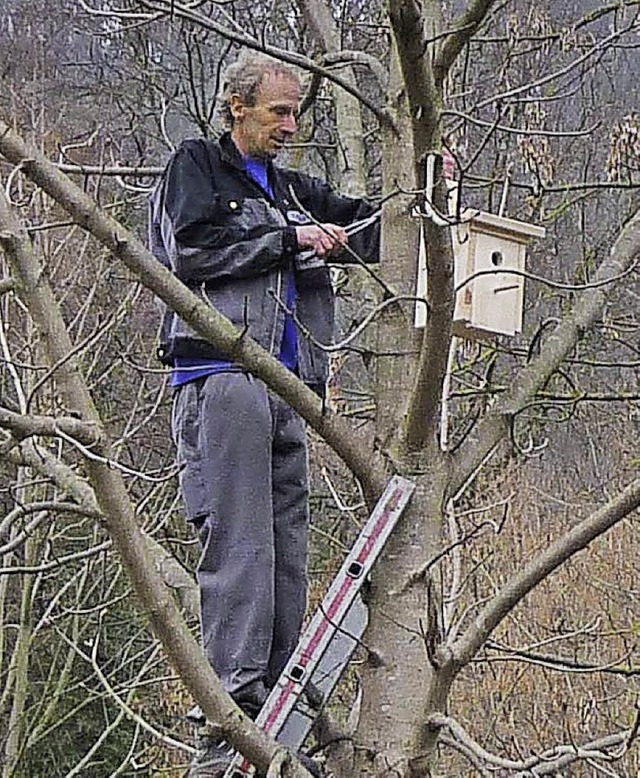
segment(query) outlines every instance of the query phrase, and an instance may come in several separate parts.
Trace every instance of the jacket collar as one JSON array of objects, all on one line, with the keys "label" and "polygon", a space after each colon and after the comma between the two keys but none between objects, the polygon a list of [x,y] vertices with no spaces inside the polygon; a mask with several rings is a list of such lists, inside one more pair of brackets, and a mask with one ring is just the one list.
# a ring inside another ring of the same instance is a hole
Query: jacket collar
[{"label": "jacket collar", "polygon": [[231,137],[231,133],[227,131],[220,137],[219,142],[222,159],[229,164],[243,171],[244,168],[242,156],[240,153]]},{"label": "jacket collar", "polygon": [[[233,140],[229,131],[226,131],[220,136],[219,143],[223,160],[240,170],[244,170],[244,163],[243,158]],[[273,172],[275,167],[270,159],[266,159],[266,163],[269,174]]]},{"label": "jacket collar", "polygon": [[[222,160],[240,171],[245,172],[243,157],[242,156],[231,137],[231,133],[227,131],[220,136],[218,143],[220,148]],[[273,164],[272,160],[269,158],[266,162],[269,179],[272,185],[275,199],[277,203],[284,198],[285,204],[287,201],[280,179],[279,173],[282,169]]]}]

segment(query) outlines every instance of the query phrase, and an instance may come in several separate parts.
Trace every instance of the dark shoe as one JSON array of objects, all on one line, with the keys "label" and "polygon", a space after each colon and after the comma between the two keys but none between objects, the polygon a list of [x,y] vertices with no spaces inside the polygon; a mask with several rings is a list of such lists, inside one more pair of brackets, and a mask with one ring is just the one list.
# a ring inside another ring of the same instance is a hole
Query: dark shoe
[{"label": "dark shoe", "polygon": [[[315,778],[324,778],[324,773],[320,765],[308,756],[298,751],[295,756],[310,774]],[[264,778],[264,773],[257,773],[255,778]]]},{"label": "dark shoe", "polygon": [[263,681],[256,681],[230,693],[236,703],[252,720],[256,719],[267,698],[269,693]]},{"label": "dark shoe", "polygon": [[234,750],[230,747],[228,743],[215,740],[209,740],[208,742],[203,738],[199,745],[198,752],[191,763],[188,778],[223,778],[224,774],[231,763],[234,755]]},{"label": "dark shoe", "polygon": [[[211,741],[208,746],[201,749],[192,762],[189,773],[187,778],[222,778],[233,759],[235,752],[227,743],[218,743]],[[323,778],[324,773],[320,765],[308,756],[299,752],[296,757],[310,774],[315,778]]]},{"label": "dark shoe", "polygon": [[310,757],[300,752],[295,755],[301,763],[314,778],[323,778],[324,773],[320,765],[316,762]]},{"label": "dark shoe", "polygon": [[185,714],[184,719],[192,726],[197,728],[202,727],[206,724],[206,718],[201,708],[197,705],[192,708]]}]

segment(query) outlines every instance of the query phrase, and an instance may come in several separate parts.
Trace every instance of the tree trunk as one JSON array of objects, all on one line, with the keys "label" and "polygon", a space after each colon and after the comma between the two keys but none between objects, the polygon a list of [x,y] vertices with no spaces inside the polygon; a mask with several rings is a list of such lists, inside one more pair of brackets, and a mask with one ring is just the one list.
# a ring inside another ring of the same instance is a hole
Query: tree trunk
[{"label": "tree trunk", "polygon": [[[355,197],[363,197],[366,193],[366,176],[364,134],[360,101],[353,95],[339,88],[333,88],[333,98],[336,115],[336,136],[338,145],[337,166],[339,178],[336,182],[336,188],[343,194]],[[299,0],[299,4],[310,27],[325,53],[338,52],[342,48],[338,24],[325,0]],[[353,86],[357,86],[353,67],[345,68],[343,79]]]},{"label": "tree trunk", "polygon": [[[439,588],[429,576],[413,576],[441,547],[441,518],[446,479],[445,463],[434,438],[423,451],[409,455],[396,443],[391,449],[394,468],[416,483],[416,491],[374,571],[367,600],[370,608],[370,623],[365,640],[371,652],[362,670],[363,700],[357,740],[360,747],[355,773],[359,776],[410,776],[426,699],[429,709],[442,705],[438,686],[432,687],[434,675],[430,661],[439,639],[437,596]],[[422,331],[414,328],[414,302],[403,302],[386,309],[379,322],[377,372],[377,436],[386,443],[398,439],[404,409],[397,399],[409,397],[413,386],[413,374],[422,339]],[[384,281],[399,295],[415,295],[418,250],[419,222],[409,213],[414,197],[404,195],[392,199],[385,211],[382,254]],[[396,189],[412,193],[416,188],[413,140],[398,60],[394,55],[390,91],[399,137],[390,133],[383,139],[385,195]]]},{"label": "tree trunk", "polygon": [[[381,277],[396,296],[415,296],[419,239],[418,221],[411,217],[412,196],[400,192],[413,192],[416,187],[413,147],[410,122],[407,113],[405,94],[398,60],[394,49],[390,78],[390,105],[398,133],[388,127],[382,129],[383,167],[383,193],[387,196],[392,193],[398,193],[388,201],[383,213],[381,253]],[[408,397],[412,384],[412,370],[420,347],[421,331],[414,328],[414,303],[404,301],[388,306],[380,315],[378,323],[375,371],[376,397],[376,435],[383,445],[389,442],[401,424],[402,406],[401,399]]]}]

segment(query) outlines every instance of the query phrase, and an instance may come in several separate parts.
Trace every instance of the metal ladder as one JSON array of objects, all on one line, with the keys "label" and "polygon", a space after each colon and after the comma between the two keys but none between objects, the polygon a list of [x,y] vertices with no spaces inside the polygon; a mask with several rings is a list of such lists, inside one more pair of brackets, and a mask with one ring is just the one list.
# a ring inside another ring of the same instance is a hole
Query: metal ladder
[{"label": "metal ladder", "polygon": [[[317,717],[322,710],[359,643],[368,623],[368,610],[360,595],[360,591],[366,578],[409,500],[414,489],[414,483],[395,475],[387,486],[302,636],[289,661],[256,719],[256,724],[280,743],[295,752],[301,748]],[[255,769],[241,754],[236,753],[223,778],[243,778],[254,775]]]}]

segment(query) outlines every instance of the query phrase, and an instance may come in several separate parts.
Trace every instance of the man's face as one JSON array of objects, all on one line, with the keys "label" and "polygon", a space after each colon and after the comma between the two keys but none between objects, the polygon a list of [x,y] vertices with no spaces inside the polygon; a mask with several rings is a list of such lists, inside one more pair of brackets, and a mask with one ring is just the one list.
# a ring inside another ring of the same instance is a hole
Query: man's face
[{"label": "man's face", "polygon": [[296,131],[296,117],[300,96],[299,84],[295,78],[267,72],[256,91],[255,102],[252,106],[246,105],[238,95],[232,95],[230,105],[234,120],[232,136],[240,152],[246,156],[262,158],[274,158],[282,148],[285,142],[292,138]]}]

